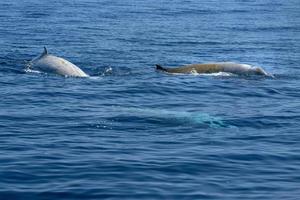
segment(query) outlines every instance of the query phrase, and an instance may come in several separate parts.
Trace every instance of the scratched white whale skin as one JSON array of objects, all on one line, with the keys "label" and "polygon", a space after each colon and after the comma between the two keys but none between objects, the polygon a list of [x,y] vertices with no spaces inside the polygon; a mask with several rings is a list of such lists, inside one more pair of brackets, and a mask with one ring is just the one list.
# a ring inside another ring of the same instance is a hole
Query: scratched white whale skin
[{"label": "scratched white whale skin", "polygon": [[47,50],[44,46],[44,52],[39,56],[30,61],[30,69],[36,70],[47,73],[51,73],[60,75],[64,76],[81,77],[86,77],[90,76],[88,75],[78,67],[72,63],[62,58],[50,54],[49,55]]}]

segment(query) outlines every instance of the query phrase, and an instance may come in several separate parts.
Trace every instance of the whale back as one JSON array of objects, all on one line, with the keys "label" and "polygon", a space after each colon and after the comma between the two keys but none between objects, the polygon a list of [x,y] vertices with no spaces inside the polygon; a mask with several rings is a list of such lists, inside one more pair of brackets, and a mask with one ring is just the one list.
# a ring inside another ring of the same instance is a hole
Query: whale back
[{"label": "whale back", "polygon": [[250,65],[246,64],[242,64],[230,62],[226,63],[220,63],[220,66],[221,64],[224,72],[225,72],[241,75],[247,75],[252,73],[253,69],[254,68]]},{"label": "whale back", "polygon": [[[220,65],[213,63],[209,63],[205,64],[195,64],[187,65],[179,67],[171,68],[164,68],[159,65],[156,66],[156,69],[159,70],[164,71],[170,73],[190,73],[194,72],[201,73],[216,73],[222,71],[222,69]],[[159,66],[161,67],[158,67]]]},{"label": "whale back", "polygon": [[215,63],[197,64],[195,64],[187,65],[179,67],[171,68],[167,68],[159,66],[161,65],[156,65],[156,69],[162,71],[170,73],[190,73],[194,72],[201,73],[214,73],[225,72],[240,75],[268,75],[262,68],[258,67],[254,67],[250,65],[246,64],[242,64],[231,62],[219,62]]},{"label": "whale back", "polygon": [[43,71],[41,72],[52,73],[57,74],[65,76],[84,77],[88,77],[88,75],[75,65],[67,60],[63,58],[59,57],[49,54],[47,50],[44,46],[44,50],[42,54],[36,58],[31,61],[31,67],[38,70]]}]

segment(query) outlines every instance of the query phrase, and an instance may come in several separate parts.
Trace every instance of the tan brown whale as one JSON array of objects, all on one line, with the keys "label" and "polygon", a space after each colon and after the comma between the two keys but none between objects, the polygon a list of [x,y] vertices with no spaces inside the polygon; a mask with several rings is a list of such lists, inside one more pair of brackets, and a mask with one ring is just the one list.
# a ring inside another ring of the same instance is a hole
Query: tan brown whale
[{"label": "tan brown whale", "polygon": [[231,62],[220,62],[218,63],[194,64],[173,68],[167,68],[163,67],[160,65],[156,65],[156,69],[162,71],[169,73],[193,73],[206,74],[223,72],[235,74],[240,75],[260,75],[269,76],[269,74],[259,67],[255,67],[247,64],[242,64]]}]

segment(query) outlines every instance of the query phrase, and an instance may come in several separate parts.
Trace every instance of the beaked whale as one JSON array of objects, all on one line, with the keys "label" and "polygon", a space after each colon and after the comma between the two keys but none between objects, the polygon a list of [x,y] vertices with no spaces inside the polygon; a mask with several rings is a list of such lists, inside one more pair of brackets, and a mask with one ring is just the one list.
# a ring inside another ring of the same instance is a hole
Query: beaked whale
[{"label": "beaked whale", "polygon": [[231,62],[216,62],[218,63],[197,64],[186,65],[184,66],[173,68],[167,68],[163,67],[160,65],[156,65],[156,69],[162,71],[169,73],[198,73],[202,74],[204,73],[206,74],[223,72],[235,74],[240,75],[262,75],[269,76],[269,74],[259,67],[254,67],[250,65],[246,64],[242,64]]},{"label": "beaked whale", "polygon": [[44,72],[49,73],[60,74],[58,75],[77,77],[87,77],[89,76],[78,67],[72,63],[62,58],[49,54],[45,46],[44,48],[44,52],[39,56],[30,61],[29,66],[30,69],[38,70]]}]

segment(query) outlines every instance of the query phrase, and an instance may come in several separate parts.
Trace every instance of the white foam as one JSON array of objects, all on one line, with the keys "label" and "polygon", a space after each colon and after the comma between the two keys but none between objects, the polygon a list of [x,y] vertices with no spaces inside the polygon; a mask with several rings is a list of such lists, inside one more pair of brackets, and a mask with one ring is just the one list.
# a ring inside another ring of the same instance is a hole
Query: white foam
[{"label": "white foam", "polygon": [[31,68],[27,68],[23,70],[27,73],[37,73],[40,74],[44,72],[42,72],[37,70],[29,69]]},{"label": "white foam", "polygon": [[227,72],[216,72],[218,73],[213,73],[207,74],[203,73],[198,75],[207,76],[235,76],[237,75]]}]

